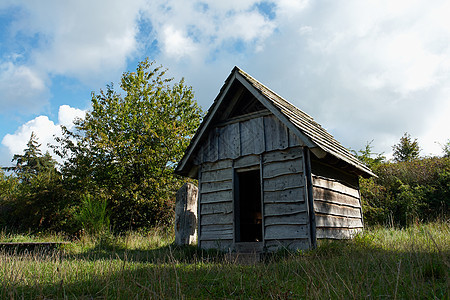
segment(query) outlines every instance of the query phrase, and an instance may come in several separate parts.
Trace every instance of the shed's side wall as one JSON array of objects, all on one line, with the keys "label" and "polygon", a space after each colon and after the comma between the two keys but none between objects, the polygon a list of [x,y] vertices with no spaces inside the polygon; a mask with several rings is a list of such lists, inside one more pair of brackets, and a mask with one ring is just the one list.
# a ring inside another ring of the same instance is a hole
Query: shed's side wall
[{"label": "shed's side wall", "polygon": [[316,225],[316,233],[317,239],[347,239],[353,236],[363,228],[361,204],[357,176],[349,173],[344,172],[318,162],[312,161],[312,177],[315,219]]},{"label": "shed's side wall", "polygon": [[303,157],[303,150],[300,146],[284,150],[280,150],[264,153],[262,157],[263,192],[264,214],[264,240],[267,250],[272,251],[283,248],[298,249],[308,249],[310,246],[308,216],[307,206],[305,201],[306,197]]}]

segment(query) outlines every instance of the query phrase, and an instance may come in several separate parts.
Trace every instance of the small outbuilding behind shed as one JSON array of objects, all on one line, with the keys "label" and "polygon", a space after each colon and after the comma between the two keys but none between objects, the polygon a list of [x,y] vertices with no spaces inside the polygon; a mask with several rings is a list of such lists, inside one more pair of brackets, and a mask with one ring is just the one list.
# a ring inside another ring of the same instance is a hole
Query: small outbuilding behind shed
[{"label": "small outbuilding behind shed", "polygon": [[298,249],[308,249],[315,246],[317,239],[339,239],[350,238],[364,227],[360,200],[358,176],[369,177],[374,175],[371,170],[359,161],[312,118],[235,66],[228,77],[176,169],[176,173],[198,179],[198,243],[201,248],[216,248],[227,251],[273,251],[281,248]]}]

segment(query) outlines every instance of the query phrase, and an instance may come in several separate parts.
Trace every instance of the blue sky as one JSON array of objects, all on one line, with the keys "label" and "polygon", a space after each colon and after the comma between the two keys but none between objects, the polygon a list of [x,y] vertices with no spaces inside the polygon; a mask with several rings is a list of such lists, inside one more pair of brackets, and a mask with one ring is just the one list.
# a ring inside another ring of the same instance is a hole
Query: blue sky
[{"label": "blue sky", "polygon": [[242,0],[216,1],[155,0],[61,1],[42,0],[38,1],[0,0],[0,165],[8,165],[13,155],[24,149],[32,131],[36,133],[44,150],[58,132],[60,124],[70,125],[73,117],[80,116],[90,107],[91,92],[97,92],[111,82],[118,83],[122,73],[136,69],[137,62],[147,57],[169,69],[169,74],[178,80],[182,77],[193,87],[197,100],[205,110],[209,107],[232,68],[236,65],[312,116],[347,148],[360,149],[372,139],[375,151],[389,153],[405,131],[418,139],[424,155],[441,155],[441,147],[450,137],[450,5],[450,1],[400,0],[354,1],[319,1],[297,0],[264,1]]}]

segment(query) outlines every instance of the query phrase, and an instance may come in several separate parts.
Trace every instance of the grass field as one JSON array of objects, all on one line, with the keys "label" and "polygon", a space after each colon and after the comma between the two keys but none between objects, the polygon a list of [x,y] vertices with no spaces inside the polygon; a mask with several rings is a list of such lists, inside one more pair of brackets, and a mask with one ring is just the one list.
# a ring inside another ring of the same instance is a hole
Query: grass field
[{"label": "grass field", "polygon": [[[222,253],[201,251],[194,247],[172,247],[173,234],[157,230],[145,234],[131,233],[119,237],[106,234],[98,238],[85,236],[57,251],[37,250],[33,252],[16,253],[4,250],[0,254],[0,299],[53,299],[57,298],[82,299],[182,299],[214,298],[265,299],[360,299],[364,298],[389,299],[449,299],[450,225],[442,222],[424,225],[417,225],[403,230],[382,228],[369,230],[350,241],[322,242],[314,251],[290,253],[283,251],[268,257],[265,262],[252,265],[239,265],[228,261]],[[63,236],[47,236],[11,235],[0,232],[0,242],[11,241],[63,241]]]}]

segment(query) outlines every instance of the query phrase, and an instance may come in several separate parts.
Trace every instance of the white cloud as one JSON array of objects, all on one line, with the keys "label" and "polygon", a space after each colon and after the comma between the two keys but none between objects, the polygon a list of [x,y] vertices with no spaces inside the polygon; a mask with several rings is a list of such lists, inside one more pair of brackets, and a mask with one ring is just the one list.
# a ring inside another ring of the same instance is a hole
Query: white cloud
[{"label": "white cloud", "polygon": [[73,121],[76,119],[84,119],[86,112],[86,111],[79,109],[71,107],[68,105],[61,105],[59,109],[58,117],[59,125],[62,125],[66,127],[70,130],[74,126]]},{"label": "white cloud", "polygon": [[58,116],[59,124],[56,124],[46,116],[39,116],[27,122],[18,128],[14,134],[6,134],[2,140],[2,145],[8,148],[11,157],[15,154],[22,154],[31,136],[33,131],[38,139],[39,144],[41,144],[41,150],[44,154],[47,150],[52,154],[51,150],[48,146],[48,144],[54,144],[54,136],[57,136],[61,134],[61,129],[60,125],[71,127],[71,123],[75,117],[83,118],[86,112],[66,105],[60,107]]},{"label": "white cloud", "polygon": [[26,145],[29,140],[31,136],[32,132],[34,132],[38,139],[38,141],[41,145],[41,151],[44,152],[48,150],[47,143],[53,141],[53,135],[58,133],[59,127],[55,125],[53,121],[49,120],[47,116],[39,116],[23,125],[13,134],[6,134],[1,143],[9,149],[11,155],[17,154],[21,154],[26,147]]},{"label": "white cloud", "polygon": [[261,43],[274,32],[275,23],[262,15],[255,6],[260,1],[206,1],[202,3],[196,2],[187,2],[179,0],[165,1],[150,1],[144,15],[151,21],[156,39],[163,42],[163,56],[178,59],[183,56],[189,57],[195,62],[206,63],[212,54],[229,50],[233,51],[233,43],[241,42],[248,46],[251,52],[261,50]]},{"label": "white cloud", "polygon": [[163,38],[164,50],[168,56],[176,59],[180,59],[185,56],[189,56],[193,55],[196,50],[196,46],[191,39],[185,36],[182,31],[174,29],[173,26],[170,25],[163,29]]},{"label": "white cloud", "polygon": [[[137,22],[144,0],[132,0],[124,2],[119,0],[105,1],[88,1],[84,0],[54,1],[50,0],[36,1],[25,1],[6,2],[0,5],[3,9],[19,9],[21,13],[14,13],[15,18],[6,29],[11,39],[10,44],[19,45],[11,48],[21,49],[24,53],[10,53],[1,60],[0,78],[12,78],[8,81],[1,83],[0,90],[1,106],[7,106],[13,104],[17,107],[29,107],[30,102],[47,102],[51,94],[47,93],[52,83],[48,79],[55,75],[60,75],[75,78],[91,87],[95,87],[111,80],[124,71],[128,58],[135,54],[138,44],[136,37],[138,30]],[[20,62],[12,60],[14,56],[21,56]],[[39,111],[39,106],[35,106],[34,111]],[[20,83],[21,89],[16,88]]]},{"label": "white cloud", "polygon": [[32,111],[37,108],[40,108],[46,104],[49,91],[44,78],[37,71],[25,66],[18,66],[10,62],[0,63],[0,110],[4,112],[17,108],[18,103],[23,103],[23,109],[27,111]]}]

